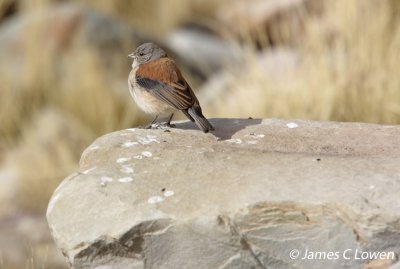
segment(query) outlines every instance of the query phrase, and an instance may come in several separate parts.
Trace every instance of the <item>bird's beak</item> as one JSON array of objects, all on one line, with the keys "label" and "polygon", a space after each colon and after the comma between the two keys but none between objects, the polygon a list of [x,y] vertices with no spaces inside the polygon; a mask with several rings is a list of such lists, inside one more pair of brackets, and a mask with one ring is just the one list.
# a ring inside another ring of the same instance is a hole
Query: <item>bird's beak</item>
[{"label": "bird's beak", "polygon": [[132,53],[128,55],[129,58],[133,58],[134,59],[135,58],[134,53]]}]

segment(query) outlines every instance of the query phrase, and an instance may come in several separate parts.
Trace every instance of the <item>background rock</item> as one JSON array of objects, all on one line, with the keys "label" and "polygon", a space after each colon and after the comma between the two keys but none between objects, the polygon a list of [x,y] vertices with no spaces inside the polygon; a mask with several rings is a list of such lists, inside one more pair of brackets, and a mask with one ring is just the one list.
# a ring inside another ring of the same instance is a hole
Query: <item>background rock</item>
[{"label": "background rock", "polygon": [[[115,18],[103,15],[92,9],[86,9],[74,4],[65,4],[48,7],[44,9],[26,14],[22,13],[7,20],[0,28],[0,57],[3,59],[1,67],[8,70],[13,70],[17,75],[21,73],[20,69],[30,65],[28,62],[38,60],[33,58],[32,51],[39,47],[41,48],[41,56],[45,60],[53,60],[53,71],[65,71],[63,67],[67,59],[79,56],[89,52],[95,55],[110,69],[114,70],[113,74],[117,73],[114,69],[118,68],[120,74],[123,67],[126,67],[126,62],[121,61],[117,62],[114,58],[124,56],[144,40],[137,31]],[[47,42],[41,42],[44,38]],[[7,63],[7,67],[2,65]]]},{"label": "background rock", "polygon": [[204,79],[221,70],[228,66],[234,66],[244,62],[244,58],[243,51],[238,46],[233,43],[229,43],[225,41],[208,29],[204,29],[200,26],[194,25],[182,28],[176,30],[167,36],[165,41],[166,47],[172,50],[177,55],[181,62],[184,62],[184,66],[191,67],[193,71]]},{"label": "background rock", "polygon": [[263,45],[269,44],[273,45],[285,43],[285,44],[292,43],[295,41],[299,41],[306,31],[304,26],[307,15],[320,16],[324,8],[324,0],[270,0],[266,1],[262,0],[251,0],[249,1],[237,0],[226,2],[226,3],[218,7],[216,16],[218,21],[228,29],[230,30],[232,34],[245,39],[253,38]]},{"label": "background rock", "polygon": [[[362,266],[369,268],[383,263],[376,261],[350,259],[318,260],[311,261],[289,258],[290,251],[296,249],[304,256],[305,250],[342,252],[346,249],[365,251],[400,251],[400,208],[397,202],[400,189],[400,127],[354,123],[345,123],[302,121],[213,119],[212,123],[218,128],[214,134],[201,134],[192,123],[182,122],[168,132],[156,130],[129,129],[109,134],[96,140],[82,155],[79,170],[64,180],[54,193],[48,207],[47,216],[52,235],[73,268],[354,268]],[[386,263],[387,267],[397,261],[397,257]]]}]

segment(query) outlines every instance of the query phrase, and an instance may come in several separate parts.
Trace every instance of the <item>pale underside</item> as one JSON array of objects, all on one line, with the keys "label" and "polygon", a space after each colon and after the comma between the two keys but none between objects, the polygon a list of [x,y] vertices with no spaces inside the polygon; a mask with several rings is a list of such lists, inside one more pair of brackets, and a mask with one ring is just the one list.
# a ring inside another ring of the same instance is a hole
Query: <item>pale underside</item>
[{"label": "pale underside", "polygon": [[129,80],[128,82],[129,86],[129,90],[132,97],[141,110],[148,114],[155,115],[161,115],[159,116],[170,114],[177,110],[163,101],[159,99],[150,93],[144,88],[137,84],[135,78],[137,67],[133,68],[129,76]]}]

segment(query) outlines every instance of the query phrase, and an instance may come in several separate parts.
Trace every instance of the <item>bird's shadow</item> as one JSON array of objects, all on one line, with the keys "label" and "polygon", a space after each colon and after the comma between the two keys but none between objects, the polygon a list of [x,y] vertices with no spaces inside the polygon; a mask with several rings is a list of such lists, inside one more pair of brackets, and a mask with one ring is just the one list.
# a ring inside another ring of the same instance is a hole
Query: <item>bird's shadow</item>
[{"label": "bird's shadow", "polygon": [[[226,118],[214,118],[209,120],[214,127],[215,127],[215,131],[209,132],[220,140],[224,140],[231,139],[234,134],[241,130],[246,128],[248,126],[260,124],[263,121],[260,119],[254,119],[250,118],[248,119]],[[174,122],[176,128],[180,129],[195,130],[199,130],[195,123],[188,121],[181,121],[177,122]]]}]

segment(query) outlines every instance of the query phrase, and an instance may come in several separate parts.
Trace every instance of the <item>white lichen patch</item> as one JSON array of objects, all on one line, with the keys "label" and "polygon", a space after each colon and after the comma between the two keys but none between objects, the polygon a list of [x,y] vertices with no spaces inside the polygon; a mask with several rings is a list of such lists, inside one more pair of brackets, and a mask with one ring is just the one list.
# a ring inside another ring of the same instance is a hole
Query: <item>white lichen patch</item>
[{"label": "white lichen patch", "polygon": [[255,137],[259,138],[263,138],[266,136],[263,134],[256,134]]},{"label": "white lichen patch", "polygon": [[123,147],[131,147],[135,145],[137,145],[140,143],[133,141],[127,141],[123,143],[122,146]]},{"label": "white lichen patch", "polygon": [[130,174],[130,173],[134,173],[134,170],[131,166],[125,165],[121,167],[120,171],[123,173]]},{"label": "white lichen patch", "polygon": [[96,168],[96,166],[92,167],[82,172],[82,174],[86,174],[90,173],[90,172],[95,170]]},{"label": "white lichen patch", "polygon": [[141,159],[144,157],[141,155],[136,155],[132,157],[135,159]]},{"label": "white lichen patch", "polygon": [[148,199],[148,203],[152,204],[159,203],[165,200],[164,199],[164,198],[160,196],[153,196]]},{"label": "white lichen patch", "polygon": [[112,182],[113,180],[113,178],[111,177],[105,176],[103,176],[100,178],[101,182],[107,183],[108,182]]},{"label": "white lichen patch", "polygon": [[227,140],[227,142],[238,144],[241,144],[242,143],[242,139],[238,138],[235,138]]},{"label": "white lichen patch", "polygon": [[89,147],[89,150],[95,150],[101,148],[97,145],[96,145]]},{"label": "white lichen patch", "polygon": [[139,143],[145,145],[145,144],[156,143],[160,143],[160,141],[158,141],[156,136],[150,135],[145,136],[147,137],[140,137],[138,140]]},{"label": "white lichen patch", "polygon": [[165,197],[169,197],[174,195],[174,191],[170,190],[168,190],[163,193],[163,194]]},{"label": "white lichen patch", "polygon": [[258,142],[259,141],[251,140],[246,142],[248,143],[246,144],[257,144]]},{"label": "white lichen patch", "polygon": [[152,153],[148,151],[143,151],[141,154],[145,157],[152,157]]},{"label": "white lichen patch", "polygon": [[128,157],[121,157],[117,159],[116,162],[120,164],[130,160],[132,158]]},{"label": "white lichen patch", "polygon": [[133,180],[133,178],[131,177],[122,177],[124,178],[120,178],[119,177],[118,182],[125,183],[132,182]]},{"label": "white lichen patch", "polygon": [[299,125],[295,123],[291,122],[292,123],[287,123],[286,126],[291,129],[294,128],[300,127],[299,126]]},{"label": "white lichen patch", "polygon": [[100,179],[100,185],[103,187],[105,187],[107,184],[108,183],[113,181],[113,178],[106,176],[102,176]]}]

